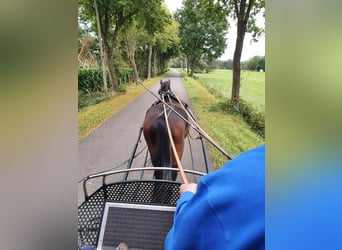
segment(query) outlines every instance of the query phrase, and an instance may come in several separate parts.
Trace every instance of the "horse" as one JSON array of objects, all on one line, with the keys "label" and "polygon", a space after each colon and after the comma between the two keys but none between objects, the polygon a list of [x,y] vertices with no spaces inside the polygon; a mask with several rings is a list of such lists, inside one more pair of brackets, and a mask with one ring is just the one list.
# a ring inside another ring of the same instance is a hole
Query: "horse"
[{"label": "horse", "polygon": [[[152,105],[146,112],[143,124],[143,133],[151,157],[152,165],[155,167],[169,167],[178,168],[178,165],[172,149],[167,129],[164,112],[163,102],[159,100]],[[166,111],[172,136],[179,159],[181,159],[183,154],[185,138],[189,135],[189,125],[171,109],[166,106]],[[160,81],[160,88],[158,92],[162,100],[164,96],[164,101],[187,120],[187,115],[181,103],[179,103],[171,90],[171,82],[169,79],[166,81]],[[154,179],[170,180],[175,181],[177,177],[177,171],[156,170],[154,173]]]}]

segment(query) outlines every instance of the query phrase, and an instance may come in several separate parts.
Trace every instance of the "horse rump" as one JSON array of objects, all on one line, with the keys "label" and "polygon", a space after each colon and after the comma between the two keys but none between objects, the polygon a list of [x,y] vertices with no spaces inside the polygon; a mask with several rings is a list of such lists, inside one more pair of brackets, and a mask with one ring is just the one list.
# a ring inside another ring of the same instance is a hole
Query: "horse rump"
[{"label": "horse rump", "polygon": [[[166,123],[162,115],[153,122],[149,128],[144,128],[144,136],[146,141],[149,146],[149,149],[151,157],[152,165],[155,167],[171,167],[171,146],[170,141],[167,130]],[[170,180],[175,180],[177,177],[177,171],[161,170],[156,170],[154,174],[155,179]]]}]

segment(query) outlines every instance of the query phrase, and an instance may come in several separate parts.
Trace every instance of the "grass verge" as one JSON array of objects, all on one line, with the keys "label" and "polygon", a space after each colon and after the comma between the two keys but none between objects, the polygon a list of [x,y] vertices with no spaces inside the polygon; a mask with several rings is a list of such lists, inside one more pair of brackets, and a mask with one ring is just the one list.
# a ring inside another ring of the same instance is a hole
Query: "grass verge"
[{"label": "grass verge", "polygon": [[[184,73],[182,73],[182,79],[198,122],[204,131],[209,135],[228,153],[233,156],[235,156],[248,149],[255,147],[264,143],[264,141],[262,137],[251,131],[250,127],[240,116],[226,113],[212,108],[220,101],[204,86],[200,82],[189,77]],[[227,160],[221,153],[212,146],[207,143],[213,162],[216,167],[222,166]]]}]

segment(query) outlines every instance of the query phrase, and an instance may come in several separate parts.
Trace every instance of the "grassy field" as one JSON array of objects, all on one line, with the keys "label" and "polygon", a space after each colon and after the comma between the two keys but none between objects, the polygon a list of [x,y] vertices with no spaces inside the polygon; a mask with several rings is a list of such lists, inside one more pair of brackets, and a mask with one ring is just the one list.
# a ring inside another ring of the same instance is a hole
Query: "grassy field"
[{"label": "grassy field", "polygon": [[[241,78],[240,97],[251,104],[260,111],[265,111],[265,72],[241,71]],[[211,93],[218,97],[230,98],[232,89],[232,70],[214,70],[213,72],[207,73],[196,73],[195,76],[198,77],[199,81],[212,91]]]},{"label": "grassy field", "polygon": [[[218,70],[209,74],[195,74],[200,80],[195,80],[182,73],[183,82],[192,104],[196,116],[201,127],[227,152],[233,156],[237,155],[243,151],[264,143],[263,138],[251,131],[249,127],[240,116],[228,114],[221,111],[217,111],[213,108],[220,98],[224,97],[228,97],[227,82],[226,78],[231,74],[228,70]],[[245,74],[244,86],[251,85],[247,77],[249,76],[252,82],[256,81],[259,87],[254,93],[253,87],[245,88],[245,92],[247,91],[249,98],[243,98],[248,100],[261,110],[264,109],[264,93],[259,89],[263,89],[264,85],[262,81],[263,75],[255,72],[255,74],[251,72],[250,74]],[[213,147],[209,146],[211,156],[216,167],[221,166],[227,159]]]}]

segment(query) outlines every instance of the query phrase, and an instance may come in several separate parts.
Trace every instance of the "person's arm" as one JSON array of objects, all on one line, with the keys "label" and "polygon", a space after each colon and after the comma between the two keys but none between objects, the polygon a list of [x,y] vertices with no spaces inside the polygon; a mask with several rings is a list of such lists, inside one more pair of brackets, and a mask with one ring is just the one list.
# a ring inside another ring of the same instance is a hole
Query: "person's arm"
[{"label": "person's arm", "polygon": [[175,216],[182,210],[191,199],[196,192],[197,188],[197,184],[195,183],[191,183],[187,184],[182,184],[180,187],[180,193],[181,195],[177,202],[176,207]]},{"label": "person's arm", "polygon": [[[193,183],[188,183],[190,184],[182,184],[180,187],[180,197],[177,202],[176,205],[176,210],[174,214],[174,223],[179,213],[185,208],[187,204],[192,198],[196,192],[197,190],[197,184]],[[170,230],[167,237],[166,238],[164,246],[164,250],[168,250],[172,249],[173,234],[174,230],[174,225]]]},{"label": "person's arm", "polygon": [[[191,249],[201,250],[214,249],[265,249],[265,222],[264,213],[265,209],[264,188],[264,171],[265,147],[259,147],[243,153],[228,162],[217,171],[202,177],[199,181],[196,190],[191,190],[191,184],[182,185],[180,188],[181,195],[176,205],[176,211],[174,215],[174,223],[167,236],[165,242],[165,250]],[[245,186],[244,183],[250,183]]]},{"label": "person's arm", "polygon": [[196,193],[197,189],[197,184],[195,183],[190,183],[186,184],[182,184],[180,187],[180,194],[184,194],[182,193],[189,191],[193,193]]}]

